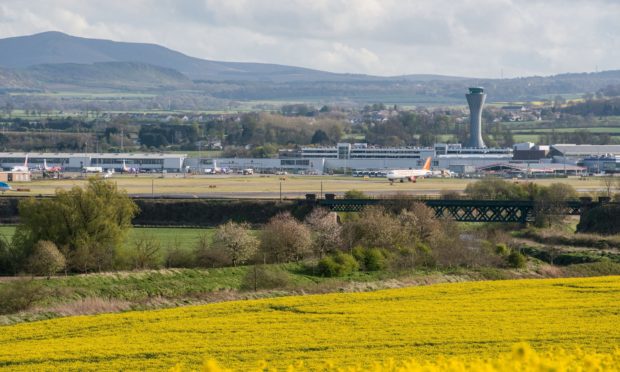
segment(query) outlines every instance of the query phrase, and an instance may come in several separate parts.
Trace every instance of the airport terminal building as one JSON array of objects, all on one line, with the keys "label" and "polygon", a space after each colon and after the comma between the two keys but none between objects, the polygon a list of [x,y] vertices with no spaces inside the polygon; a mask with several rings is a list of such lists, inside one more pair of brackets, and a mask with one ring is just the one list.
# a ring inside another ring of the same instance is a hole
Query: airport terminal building
[{"label": "airport terminal building", "polygon": [[20,166],[25,164],[27,158],[27,164],[30,169],[42,169],[45,162],[50,166],[56,166],[61,167],[63,171],[75,172],[79,172],[88,167],[99,167],[105,170],[113,170],[118,171],[122,170],[123,162],[128,167],[134,168],[147,171],[153,171],[182,172],[187,154],[143,153],[46,153],[2,152],[0,155],[0,167],[4,170],[9,170],[16,166]]},{"label": "airport terminal building", "polygon": [[291,173],[322,174],[331,173],[353,173],[357,171],[387,171],[393,169],[421,168],[428,157],[432,158],[432,168],[437,169],[448,169],[459,173],[465,168],[470,169],[481,166],[510,161],[512,157],[512,148],[465,148],[458,144],[437,144],[433,147],[414,147],[410,146],[396,147],[384,147],[370,146],[364,143],[339,143],[335,146],[306,147],[296,150],[281,150],[278,158],[265,159],[253,158],[230,158],[206,159],[188,158],[185,163],[188,169],[201,173],[215,168],[215,167],[233,170],[251,168],[259,172],[268,172],[285,171]]}]

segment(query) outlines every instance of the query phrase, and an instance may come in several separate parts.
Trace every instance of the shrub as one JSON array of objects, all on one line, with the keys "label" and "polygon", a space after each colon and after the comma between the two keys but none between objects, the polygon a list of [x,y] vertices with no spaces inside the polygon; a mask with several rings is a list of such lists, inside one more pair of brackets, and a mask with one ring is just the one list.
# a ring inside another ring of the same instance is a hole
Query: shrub
[{"label": "shrub", "polygon": [[149,269],[158,267],[161,261],[160,254],[161,245],[160,242],[150,237],[143,236],[135,241],[133,250],[131,253],[132,269]]},{"label": "shrub", "polygon": [[484,179],[474,182],[468,184],[465,189],[465,193],[470,199],[492,200],[531,199],[531,195],[529,195],[527,188],[517,184],[503,180],[494,178],[484,178]]},{"label": "shrub", "polygon": [[46,276],[48,278],[53,275],[62,270],[66,267],[66,260],[63,254],[58,249],[54,243],[50,241],[45,241],[41,240],[35,244],[33,252],[27,260],[27,268],[28,272],[34,275]]},{"label": "shrub", "polygon": [[507,257],[507,261],[510,266],[514,268],[524,268],[526,264],[527,260],[525,256],[519,252],[515,250],[513,250]]},{"label": "shrub", "polygon": [[0,286],[0,314],[9,314],[21,311],[26,310],[42,299],[45,295],[45,290],[40,280],[30,279],[18,279]]},{"label": "shrub", "polygon": [[387,266],[387,255],[386,251],[381,249],[375,248],[366,248],[356,247],[353,251],[353,256],[358,262],[361,268],[366,271],[377,271],[385,269]]},{"label": "shrub", "polygon": [[432,252],[427,243],[418,242],[413,246],[400,248],[395,254],[391,256],[391,264],[392,268],[398,270],[411,269],[417,266],[431,266],[435,264],[435,260],[432,255]]},{"label": "shrub", "polygon": [[8,240],[4,236],[0,235],[0,275],[5,274],[10,274],[14,273],[14,267],[12,257],[11,246]]},{"label": "shrub", "polygon": [[349,275],[358,270],[359,270],[359,263],[352,255],[339,252],[333,255],[328,256],[320,260],[317,265],[317,271],[320,275],[330,277],[336,277]]},{"label": "shrub", "polygon": [[249,269],[242,280],[241,287],[242,290],[249,290],[270,289],[285,288],[291,285],[292,279],[289,273],[282,269],[276,267],[261,265],[255,265]]},{"label": "shrub", "polygon": [[597,233],[607,235],[611,235],[620,233],[620,205],[614,204],[609,204],[607,205],[602,205],[591,209],[582,214],[580,221],[577,227],[577,232]]},{"label": "shrub", "polygon": [[177,247],[171,249],[166,253],[165,260],[165,266],[168,268],[191,268],[196,266],[195,258],[193,252],[187,249],[184,249]]},{"label": "shrub", "polygon": [[500,243],[495,246],[495,253],[501,256],[508,256],[511,252],[510,248],[505,244],[504,243]]},{"label": "shrub", "polygon": [[351,189],[353,190],[349,190],[344,193],[344,199],[367,199],[368,197],[365,193],[359,190]]},{"label": "shrub", "polygon": [[200,267],[206,268],[210,268],[227,266],[230,261],[228,255],[223,250],[219,249],[215,249],[211,247],[210,242],[210,237],[206,234],[202,234],[199,238],[196,247],[194,251],[195,261],[196,265]]}]

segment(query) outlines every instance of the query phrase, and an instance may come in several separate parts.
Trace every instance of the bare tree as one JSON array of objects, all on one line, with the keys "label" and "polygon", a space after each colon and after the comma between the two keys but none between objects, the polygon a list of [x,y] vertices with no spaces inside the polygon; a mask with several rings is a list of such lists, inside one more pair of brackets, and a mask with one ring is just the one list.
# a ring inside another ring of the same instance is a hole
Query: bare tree
[{"label": "bare tree", "polygon": [[616,181],[614,176],[612,174],[608,174],[602,177],[601,178],[601,184],[604,190],[605,196],[611,198],[616,185]]},{"label": "bare tree", "polygon": [[160,242],[150,237],[143,236],[134,242],[133,263],[133,267],[136,269],[145,269],[157,267],[159,262],[161,245]]},{"label": "bare tree", "polygon": [[256,253],[259,245],[259,240],[251,233],[249,224],[243,223],[237,223],[230,221],[228,223],[218,226],[217,230],[213,238],[212,249],[223,250],[228,256],[233,266],[244,263]]}]

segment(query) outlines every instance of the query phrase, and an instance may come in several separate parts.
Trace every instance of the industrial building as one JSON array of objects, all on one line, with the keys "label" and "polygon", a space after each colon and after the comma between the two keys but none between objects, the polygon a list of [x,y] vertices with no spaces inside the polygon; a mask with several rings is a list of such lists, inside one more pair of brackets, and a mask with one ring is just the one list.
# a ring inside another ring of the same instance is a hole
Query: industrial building
[{"label": "industrial building", "polygon": [[6,172],[0,171],[0,182],[30,182],[31,180],[31,176],[30,172],[16,171],[8,171]]}]

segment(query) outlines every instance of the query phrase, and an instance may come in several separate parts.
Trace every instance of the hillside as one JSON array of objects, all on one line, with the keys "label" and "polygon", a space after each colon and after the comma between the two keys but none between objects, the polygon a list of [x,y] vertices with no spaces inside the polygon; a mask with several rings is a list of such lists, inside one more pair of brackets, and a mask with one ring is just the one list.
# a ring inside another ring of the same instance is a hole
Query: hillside
[{"label": "hillside", "polygon": [[218,100],[278,100],[351,102],[368,103],[382,102],[403,105],[464,104],[464,93],[469,86],[484,86],[488,95],[487,102],[532,101],[552,98],[558,95],[579,96],[585,93],[593,93],[610,85],[620,84],[620,70],[591,73],[576,73],[503,79],[489,79],[417,74],[387,77],[353,74],[339,74],[285,65],[217,61],[195,58],[155,44],[134,43],[76,37],[58,32],[45,32],[40,34],[0,39],[0,91],[74,91],[87,90],[93,92],[115,89],[129,91],[160,90],[163,94],[185,96],[189,93]]},{"label": "hillside", "polygon": [[86,88],[101,89],[122,89],[126,90],[141,89],[179,88],[191,86],[192,82],[187,77],[175,70],[138,62],[99,62],[91,64],[81,64],[69,63],[36,65],[22,70],[22,75],[48,87],[76,86]]},{"label": "hillside", "polygon": [[360,78],[359,75],[335,74],[303,68],[271,64],[227,62],[205,60],[188,56],[164,47],[153,44],[121,42],[106,40],[77,37],[58,32],[45,32],[40,34],[0,39],[0,53],[3,57],[0,61],[0,67],[20,69],[43,64],[91,64],[99,62],[136,62],[155,65],[176,70],[192,79],[223,81],[228,80],[261,81],[274,81],[338,80]]},{"label": "hillside", "polygon": [[417,359],[426,360],[454,356],[466,358],[493,357],[510,351],[514,344],[525,340],[540,350],[562,347],[569,350],[579,347],[589,351],[612,353],[620,340],[618,316],[620,277],[602,277],[583,279],[517,280],[443,284],[363,293],[342,293],[230,302],[153,311],[140,311],[92,316],[73,317],[0,327],[0,369],[13,370],[168,370],[179,362],[190,368],[200,366],[205,358],[218,359],[223,367],[248,370],[257,366],[261,359],[281,371],[296,361],[303,361],[309,370],[315,370],[327,360],[343,366],[359,365],[369,367],[375,361]]}]

